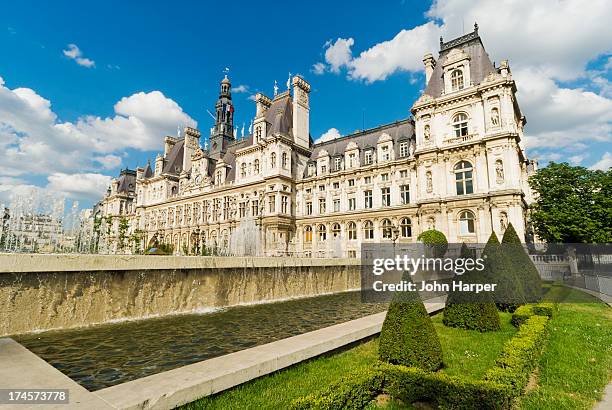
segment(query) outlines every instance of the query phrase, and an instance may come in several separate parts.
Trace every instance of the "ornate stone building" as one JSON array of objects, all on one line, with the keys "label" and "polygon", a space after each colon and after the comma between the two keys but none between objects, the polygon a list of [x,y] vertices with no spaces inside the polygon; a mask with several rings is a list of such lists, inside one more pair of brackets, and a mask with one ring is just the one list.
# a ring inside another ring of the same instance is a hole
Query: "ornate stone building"
[{"label": "ornate stone building", "polygon": [[313,145],[309,132],[309,84],[299,76],[294,77],[285,91],[270,98],[262,94],[256,94],[256,113],[251,134],[238,140],[234,134],[230,80],[223,79],[216,107],[216,121],[210,135],[210,143],[200,144],[200,131],[186,127],[178,138],[166,137],[164,153],[157,156],[154,167],[138,168],[134,174],[124,171],[100,206],[106,216],[126,215],[131,219],[131,230],[140,229],[145,233],[146,243],[170,242],[178,252],[197,252],[202,246],[229,249],[232,235],[244,221],[254,222],[258,229],[262,253],[270,255],[294,254],[304,256],[358,256],[361,242],[414,242],[420,232],[433,228],[443,231],[451,242],[485,242],[493,230],[500,236],[509,222],[513,223],[520,237],[527,237],[527,208],[532,199],[527,182],[528,175],[535,170],[535,164],[527,159],[522,143],[525,121],[515,96],[517,90],[507,60],[496,67],[487,56],[476,26],[473,32],[448,42],[441,41],[438,60],[428,53],[424,58],[427,85],[424,92],[411,108],[411,118]]}]

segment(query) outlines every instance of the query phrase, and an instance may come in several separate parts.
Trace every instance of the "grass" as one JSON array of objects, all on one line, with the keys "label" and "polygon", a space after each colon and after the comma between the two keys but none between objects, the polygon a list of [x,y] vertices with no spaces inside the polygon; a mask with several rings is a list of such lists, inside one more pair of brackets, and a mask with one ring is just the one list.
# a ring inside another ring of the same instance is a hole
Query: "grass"
[{"label": "grass", "polygon": [[[272,409],[287,408],[293,399],[324,389],[352,371],[372,366],[378,359],[378,339],[376,338],[344,351],[317,358],[244,384],[214,396],[202,398],[183,407],[185,409],[227,409],[231,408],[248,409]],[[443,371],[451,375],[468,374],[476,378],[482,376],[487,368],[492,366],[504,343],[516,331],[510,323],[511,314],[502,314],[502,330],[498,332],[483,333],[446,327],[442,323],[442,315],[438,314],[433,319],[436,330],[439,335],[443,350],[445,367]],[[408,408],[393,400],[384,407],[389,410]]]},{"label": "grass", "polygon": [[[559,306],[559,315],[552,321],[549,343],[540,360],[536,383],[519,404],[519,408],[527,410],[536,409],[590,409],[600,397],[612,374],[612,309],[591,296],[579,291],[552,285],[546,296],[549,300],[564,301]],[[352,371],[370,366],[377,361],[378,339],[372,339],[341,352],[319,357],[247,383],[214,396],[202,398],[183,407],[185,409],[272,409],[287,408],[293,399],[322,390]],[[450,375],[460,375],[477,378],[482,376],[488,368],[492,366],[504,343],[514,334],[515,330],[509,323],[511,314],[501,313],[502,330],[498,332],[484,333],[444,327],[441,315],[434,316],[433,321],[442,343],[445,367],[442,371]],[[372,404],[366,409],[379,409],[394,410],[415,408],[392,399],[386,405],[380,406]]]}]

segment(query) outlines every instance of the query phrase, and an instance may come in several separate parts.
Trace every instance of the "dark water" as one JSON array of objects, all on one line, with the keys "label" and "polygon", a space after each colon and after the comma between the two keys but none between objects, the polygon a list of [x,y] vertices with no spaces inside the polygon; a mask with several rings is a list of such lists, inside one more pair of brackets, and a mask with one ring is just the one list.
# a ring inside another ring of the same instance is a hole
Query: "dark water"
[{"label": "dark water", "polygon": [[359,292],[352,292],[276,303],[230,308],[212,313],[183,315],[105,325],[73,330],[55,331],[19,336],[16,340],[86,388],[92,391],[211,358],[329,326],[383,311],[387,305],[361,303]]}]

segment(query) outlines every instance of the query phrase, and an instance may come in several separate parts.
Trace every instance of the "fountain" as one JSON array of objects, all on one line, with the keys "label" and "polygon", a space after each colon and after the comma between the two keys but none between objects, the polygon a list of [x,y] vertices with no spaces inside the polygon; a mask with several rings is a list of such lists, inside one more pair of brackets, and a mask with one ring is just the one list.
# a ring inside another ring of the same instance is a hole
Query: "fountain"
[{"label": "fountain", "polygon": [[260,242],[260,230],[252,217],[241,221],[238,227],[230,234],[229,245],[229,253],[233,256],[262,256],[262,248]]}]

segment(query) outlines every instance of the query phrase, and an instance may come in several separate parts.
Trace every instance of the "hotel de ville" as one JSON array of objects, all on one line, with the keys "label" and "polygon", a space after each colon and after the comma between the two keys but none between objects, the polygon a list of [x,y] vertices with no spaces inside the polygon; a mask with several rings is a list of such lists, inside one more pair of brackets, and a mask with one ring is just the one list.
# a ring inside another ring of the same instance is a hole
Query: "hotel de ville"
[{"label": "hotel de ville", "polygon": [[536,163],[527,159],[522,141],[525,121],[516,97],[517,88],[507,59],[495,65],[486,52],[476,24],[473,32],[447,42],[441,38],[438,58],[429,52],[423,58],[426,82],[423,93],[411,107],[406,103],[411,115],[403,120],[360,131],[327,142],[313,143],[309,130],[311,110],[309,82],[299,76],[293,77],[281,93],[275,85],[273,97],[256,94],[256,112],[249,135],[238,138],[233,121],[234,113],[230,80],[226,77],[221,81],[214,126],[204,139],[198,129],[186,127],[176,137],[166,136],[163,152],[144,168],[122,170],[94,211],[96,216],[107,221],[111,250],[119,251],[117,241],[121,220],[130,234],[137,232],[142,236],[141,247],[164,243],[172,245],[175,253],[200,253],[206,248],[230,255],[235,242],[253,233],[258,255],[288,255],[322,257],[359,257],[361,243],[368,242],[415,243],[420,232],[430,229],[442,230],[450,242],[484,243],[493,231],[500,235],[510,222],[524,241],[531,241],[527,209],[533,198],[526,179],[536,169]]}]

